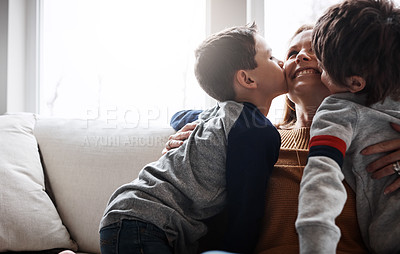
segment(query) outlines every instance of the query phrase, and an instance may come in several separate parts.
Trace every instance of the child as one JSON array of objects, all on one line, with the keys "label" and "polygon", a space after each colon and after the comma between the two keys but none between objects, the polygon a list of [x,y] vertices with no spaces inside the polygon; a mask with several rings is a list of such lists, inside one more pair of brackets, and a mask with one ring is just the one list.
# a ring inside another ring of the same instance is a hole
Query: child
[{"label": "child", "polygon": [[273,98],[286,92],[287,88],[282,67],[273,57],[264,39],[257,33],[255,25],[230,28],[214,35],[204,41],[196,51],[195,73],[201,87],[211,96],[219,101],[218,105],[202,113],[199,118],[199,123],[191,135],[180,148],[168,152],[157,161],[145,166],[134,181],[118,188],[111,197],[100,225],[101,253],[111,253],[117,248],[134,253],[195,253],[198,239],[208,231],[204,221],[227,208],[229,215],[229,240],[225,249],[233,252],[250,253],[255,246],[258,229],[263,213],[264,196],[268,177],[278,157],[280,142],[280,135],[266,117]]},{"label": "child", "polygon": [[388,122],[400,123],[400,11],[394,7],[392,3],[386,0],[347,0],[328,9],[326,13],[318,20],[313,32],[312,44],[322,70],[321,79],[333,95],[326,98],[317,111],[311,127],[310,151],[307,165],[304,171],[299,198],[299,209],[296,227],[300,240],[300,253],[336,253],[336,247],[341,232],[335,224],[335,218],[341,211],[347,196],[342,182],[344,178],[356,192],[357,214],[364,242],[372,253],[399,253],[400,249],[400,192],[395,192],[388,195],[383,195],[385,187],[399,177],[394,166],[391,176],[374,181],[364,168],[377,157],[361,157],[360,152],[366,146],[390,139],[399,134],[391,128]]}]

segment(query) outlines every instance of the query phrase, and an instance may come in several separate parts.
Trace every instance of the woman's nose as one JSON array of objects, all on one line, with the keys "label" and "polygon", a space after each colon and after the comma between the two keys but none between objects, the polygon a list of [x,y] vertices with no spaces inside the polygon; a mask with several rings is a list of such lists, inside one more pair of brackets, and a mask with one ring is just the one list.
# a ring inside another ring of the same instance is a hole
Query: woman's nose
[{"label": "woman's nose", "polygon": [[311,60],[311,56],[310,55],[307,51],[303,49],[304,50],[302,50],[297,54],[296,61],[297,63],[301,61],[309,61]]}]

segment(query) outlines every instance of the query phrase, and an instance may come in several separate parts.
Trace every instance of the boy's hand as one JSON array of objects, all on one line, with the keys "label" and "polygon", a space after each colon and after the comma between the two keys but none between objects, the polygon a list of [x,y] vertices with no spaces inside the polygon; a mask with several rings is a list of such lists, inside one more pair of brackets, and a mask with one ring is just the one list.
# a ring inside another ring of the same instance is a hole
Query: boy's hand
[{"label": "boy's hand", "polygon": [[185,140],[189,137],[192,132],[197,125],[196,121],[192,123],[189,123],[187,124],[174,134],[170,136],[169,137],[168,141],[166,142],[165,147],[162,152],[163,155],[169,151],[170,150],[178,147],[182,145],[184,141]]},{"label": "boy's hand", "polygon": [[[388,154],[369,164],[366,169],[368,172],[372,173],[371,177],[374,179],[379,179],[383,177],[397,173],[394,169],[395,163],[400,161],[400,139],[392,139],[394,140],[385,141],[368,147],[362,150],[361,154],[365,155],[369,155],[384,152],[392,152]],[[384,190],[384,194],[388,194],[400,188],[400,174],[398,178]],[[391,123],[392,128],[400,133],[400,125]]]}]

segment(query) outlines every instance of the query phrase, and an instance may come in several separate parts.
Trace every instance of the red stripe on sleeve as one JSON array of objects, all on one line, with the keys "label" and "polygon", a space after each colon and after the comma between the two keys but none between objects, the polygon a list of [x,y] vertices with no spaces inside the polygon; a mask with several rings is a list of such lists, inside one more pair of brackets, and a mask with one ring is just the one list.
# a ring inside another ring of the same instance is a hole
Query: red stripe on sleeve
[{"label": "red stripe on sleeve", "polygon": [[346,148],[346,143],[341,139],[337,137],[329,135],[318,135],[320,136],[315,136],[311,138],[310,143],[310,147],[315,146],[320,146],[320,145],[324,146],[328,146],[333,147],[337,149],[345,156]]}]

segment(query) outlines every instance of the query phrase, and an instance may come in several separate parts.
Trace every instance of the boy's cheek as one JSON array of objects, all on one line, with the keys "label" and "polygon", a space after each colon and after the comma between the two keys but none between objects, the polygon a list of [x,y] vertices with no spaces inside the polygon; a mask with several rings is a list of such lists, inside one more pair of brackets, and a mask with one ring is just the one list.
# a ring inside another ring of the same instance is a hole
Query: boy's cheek
[{"label": "boy's cheek", "polygon": [[330,85],[331,87],[331,80],[327,77],[326,72],[322,72],[321,76],[321,80],[324,85],[329,88]]}]

